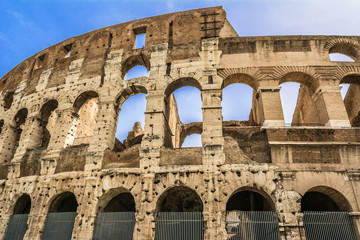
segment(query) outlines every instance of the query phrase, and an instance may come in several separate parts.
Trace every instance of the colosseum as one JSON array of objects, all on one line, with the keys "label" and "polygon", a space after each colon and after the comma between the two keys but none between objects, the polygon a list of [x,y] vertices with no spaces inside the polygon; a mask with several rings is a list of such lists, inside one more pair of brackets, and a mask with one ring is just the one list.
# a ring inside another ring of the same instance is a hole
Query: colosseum
[{"label": "colosseum", "polygon": [[[222,7],[211,7],[151,17],[111,26],[68,39],[43,50],[22,62],[0,79],[0,217],[0,239],[58,239],[134,239],[138,240],[259,239],[345,239],[354,240],[360,238],[360,36],[286,36],[240,37],[230,24]],[[223,121],[221,101],[224,88],[236,82],[250,86],[253,92],[251,112],[248,121]],[[147,94],[144,130],[137,123],[123,143],[115,137],[119,115],[123,103],[136,94]],[[180,120],[173,91],[186,86],[196,87],[201,92],[202,108],[202,121],[185,124]],[[301,85],[291,126],[285,124],[280,94],[280,83],[295,82]],[[201,134],[202,147],[181,147],[186,137],[194,133]],[[126,74],[137,65],[146,67],[150,76],[126,79]],[[349,56],[353,61],[341,62],[331,61],[329,56],[332,52]],[[144,46],[136,47],[134,42],[141,33],[146,35]],[[342,98],[339,84],[350,84],[346,97]]]}]

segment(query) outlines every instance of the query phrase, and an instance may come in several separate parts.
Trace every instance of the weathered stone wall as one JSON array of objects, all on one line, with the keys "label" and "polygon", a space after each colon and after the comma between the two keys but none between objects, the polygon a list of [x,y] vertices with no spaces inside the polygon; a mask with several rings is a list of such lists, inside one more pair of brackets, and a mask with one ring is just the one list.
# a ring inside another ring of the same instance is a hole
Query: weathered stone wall
[{"label": "weathered stone wall", "polygon": [[[300,199],[309,191],[317,191],[337,199],[341,196],[354,217],[355,226],[359,229],[360,171],[360,142],[357,125],[360,71],[360,36],[307,36],[239,37],[226,19],[226,13],[220,6],[157,16],[112,26],[69,39],[48,48],[25,60],[0,79],[0,124],[0,239],[4,236],[9,219],[20,196],[28,194],[32,202],[25,239],[40,239],[51,203],[62,192],[72,192],[76,198],[78,205],[72,239],[91,239],[98,210],[119,192],[131,193],[136,205],[134,239],[153,239],[159,200],[167,190],[177,186],[191,188],[201,199],[205,224],[205,239],[226,239],[225,221],[227,200],[236,192],[245,189],[260,193],[271,202],[279,216],[282,239],[304,239]],[[223,122],[221,110],[222,89],[233,83],[245,83],[254,89],[253,104],[249,122]],[[122,104],[130,97],[140,93],[147,93],[144,133],[127,140],[127,144],[116,142],[115,133]],[[184,86],[192,86],[201,90],[203,122],[183,125],[179,118],[173,92]],[[279,91],[283,82],[297,82],[302,85],[292,127],[285,127]],[[187,134],[202,133],[202,148],[179,148]],[[126,73],[136,65],[145,66],[150,72],[149,76],[124,80]],[[352,57],[356,62],[331,62],[328,54],[334,52],[343,53]],[[136,34],[146,32],[145,48],[134,49]],[[41,109],[50,99],[57,102],[44,120]],[[350,83],[350,89],[344,103],[340,94],[339,83]],[[216,31],[207,29],[205,15],[211,21],[216,21]],[[50,135],[48,143],[43,146],[39,140],[44,138],[45,127]]]}]

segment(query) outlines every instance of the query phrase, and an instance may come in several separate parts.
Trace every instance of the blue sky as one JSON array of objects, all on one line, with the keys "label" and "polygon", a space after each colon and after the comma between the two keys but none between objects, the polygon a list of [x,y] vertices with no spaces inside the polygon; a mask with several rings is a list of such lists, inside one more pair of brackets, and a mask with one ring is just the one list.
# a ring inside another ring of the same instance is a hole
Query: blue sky
[{"label": "blue sky", "polygon": [[[222,5],[226,12],[229,20],[240,36],[285,35],[360,35],[360,19],[359,15],[360,5],[360,0],[234,0],[180,1],[124,0],[105,0],[101,1],[90,0],[1,0],[0,8],[0,76],[2,76],[22,61],[43,49],[71,37],[85,33],[93,30],[111,25],[146,17],[173,12],[198,8]],[[239,90],[225,90],[237,94],[230,94],[231,98],[239,95],[247,96],[246,90],[240,95]],[[233,100],[228,104],[223,103],[224,108],[231,107]],[[181,108],[183,104],[181,100],[177,100]],[[249,109],[243,109],[245,115]],[[185,105],[184,109],[191,109]]]}]

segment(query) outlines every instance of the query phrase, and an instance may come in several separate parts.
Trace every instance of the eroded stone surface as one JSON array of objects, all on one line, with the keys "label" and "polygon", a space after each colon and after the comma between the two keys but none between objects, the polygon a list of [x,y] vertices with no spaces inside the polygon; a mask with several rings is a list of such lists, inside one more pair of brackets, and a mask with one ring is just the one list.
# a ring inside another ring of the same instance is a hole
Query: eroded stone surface
[{"label": "eroded stone surface", "polygon": [[[98,212],[106,209],[107,204],[120,193],[129,193],[134,197],[136,222],[133,239],[154,239],[156,213],[161,209],[202,209],[206,224],[205,239],[226,239],[225,222],[228,199],[240,190],[253,191],[264,196],[279,216],[282,239],[304,239],[301,206],[301,199],[307,191],[316,191],[334,198],[335,202],[346,199],[340,207],[353,213],[355,226],[359,229],[360,222],[358,217],[360,192],[359,170],[360,152],[359,126],[360,36],[297,36],[239,37],[227,20],[225,12],[220,6],[157,16],[112,26],[65,40],[38,53],[22,62],[0,79],[0,134],[0,239],[4,236],[7,224],[19,198],[27,193],[31,201],[26,239],[40,239],[51,203],[62,193],[74,193],[78,206],[72,239],[92,239],[95,219]],[[252,110],[248,121],[240,122],[235,121],[223,122],[221,111],[222,89],[233,83],[245,83],[254,89]],[[130,97],[141,92],[147,94],[144,130],[136,124],[124,143],[115,138],[118,115],[124,102]],[[201,90],[203,122],[184,124],[180,121],[173,92],[182,86],[192,86]],[[299,96],[292,127],[285,127],[278,84],[291,81],[301,83]],[[195,133],[202,133],[202,148],[180,148],[186,136]],[[150,72],[150,76],[124,80],[126,73],[136,65],[145,66]],[[352,57],[356,62],[330,62],[328,53],[343,53]],[[134,49],[136,34],[146,31],[145,48]],[[177,194],[189,204],[181,206],[170,198],[164,202],[164,198],[168,193]],[[348,95],[342,102],[339,83],[351,83]],[[204,29],[205,15],[208,21],[216,21],[216,31]],[[110,204],[115,209],[119,202]]]}]

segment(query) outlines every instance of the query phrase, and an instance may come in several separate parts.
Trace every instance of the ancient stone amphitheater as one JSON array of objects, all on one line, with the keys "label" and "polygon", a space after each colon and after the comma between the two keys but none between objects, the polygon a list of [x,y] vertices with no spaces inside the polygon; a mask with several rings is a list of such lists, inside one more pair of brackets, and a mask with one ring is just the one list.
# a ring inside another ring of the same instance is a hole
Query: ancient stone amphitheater
[{"label": "ancient stone amphitheater", "polygon": [[[239,37],[227,20],[225,12],[220,6],[168,14],[142,19],[108,27],[65,40],[44,50],[25,60],[0,79],[0,118],[0,239],[6,239],[187,239],[359,239],[360,215],[360,85],[360,36],[287,36]],[[233,83],[248,84],[253,90],[252,110],[248,121],[223,121],[221,102],[223,89]],[[130,97],[140,93],[147,93],[144,131],[137,126],[122,143],[115,138],[118,116],[123,103]],[[197,87],[201,92],[203,121],[185,124],[180,121],[173,92],[184,86]],[[296,108],[291,126],[285,126],[279,85],[288,82],[296,82],[301,84]],[[181,148],[185,136],[201,132],[202,148]],[[149,76],[125,80],[126,73],[139,64],[149,70]],[[332,53],[342,53],[352,58],[354,62],[333,62],[328,55]],[[145,47],[134,48],[137,35],[146,33]],[[349,91],[343,101],[340,92],[342,83],[350,84]]]}]

